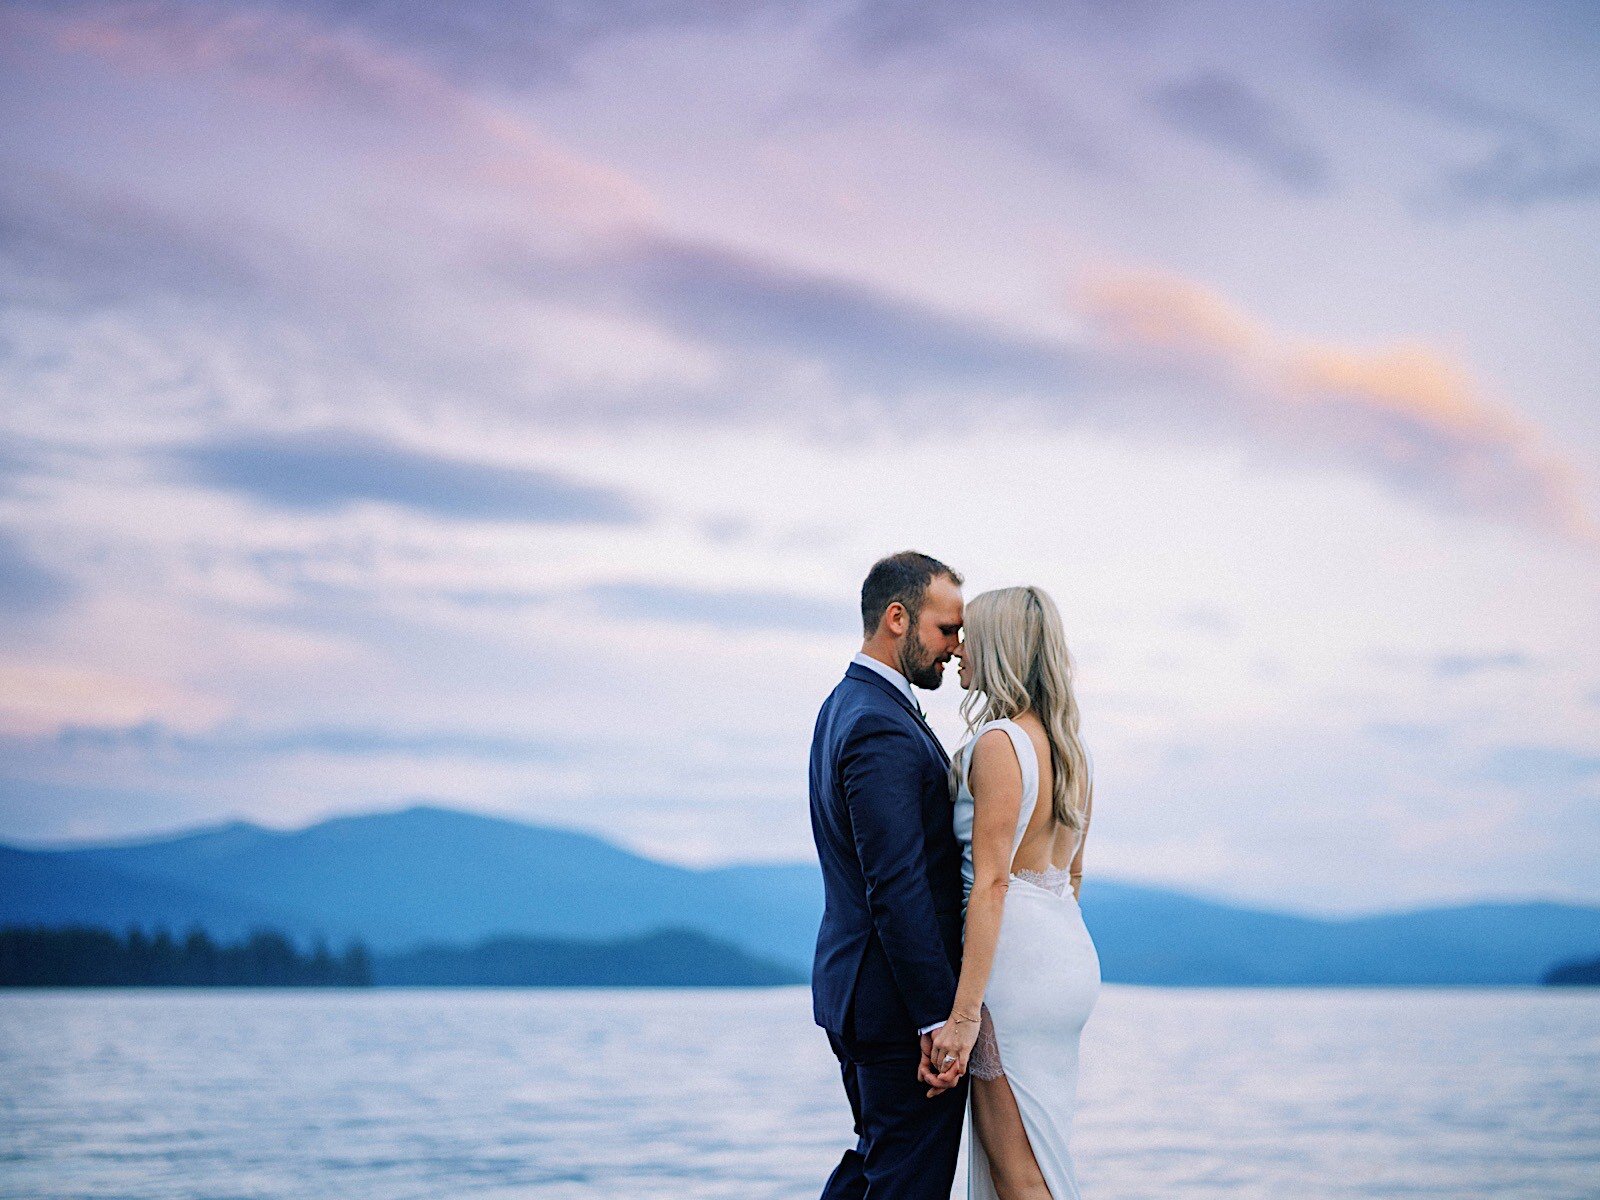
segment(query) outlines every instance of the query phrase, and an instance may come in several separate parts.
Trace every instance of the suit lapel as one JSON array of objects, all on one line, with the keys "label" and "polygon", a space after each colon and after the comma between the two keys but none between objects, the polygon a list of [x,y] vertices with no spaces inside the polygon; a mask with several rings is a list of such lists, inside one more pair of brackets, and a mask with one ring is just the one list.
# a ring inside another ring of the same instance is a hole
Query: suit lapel
[{"label": "suit lapel", "polygon": [[948,769],[950,761],[939,739],[913,703],[895,686],[876,672],[852,663],[847,670],[847,676],[874,685],[886,693],[917,722]]}]

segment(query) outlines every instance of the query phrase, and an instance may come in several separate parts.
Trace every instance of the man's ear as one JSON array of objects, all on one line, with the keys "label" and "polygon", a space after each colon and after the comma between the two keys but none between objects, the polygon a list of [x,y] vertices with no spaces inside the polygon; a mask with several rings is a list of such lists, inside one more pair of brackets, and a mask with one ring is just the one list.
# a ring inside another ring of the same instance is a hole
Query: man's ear
[{"label": "man's ear", "polygon": [[896,637],[903,637],[909,629],[909,615],[904,605],[896,600],[887,605],[883,620],[883,625],[889,633]]}]

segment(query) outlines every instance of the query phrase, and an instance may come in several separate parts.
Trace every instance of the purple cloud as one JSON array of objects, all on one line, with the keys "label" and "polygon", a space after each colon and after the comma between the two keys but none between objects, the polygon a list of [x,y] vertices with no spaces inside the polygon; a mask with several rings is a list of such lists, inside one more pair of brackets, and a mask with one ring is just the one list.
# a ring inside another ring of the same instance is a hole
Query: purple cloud
[{"label": "purple cloud", "polygon": [[177,450],[173,456],[180,471],[193,481],[243,494],[280,508],[312,512],[332,512],[358,502],[384,503],[449,519],[566,524],[632,525],[646,519],[640,503],[622,492],[575,481],[544,470],[495,466],[442,457],[357,435],[317,434],[313,435],[246,435],[207,442]]},{"label": "purple cloud", "polygon": [[1151,93],[1150,104],[1174,127],[1234,155],[1274,180],[1303,193],[1326,191],[1331,175],[1326,156],[1290,113],[1232,75],[1218,71],[1205,71],[1183,80],[1170,83]]}]

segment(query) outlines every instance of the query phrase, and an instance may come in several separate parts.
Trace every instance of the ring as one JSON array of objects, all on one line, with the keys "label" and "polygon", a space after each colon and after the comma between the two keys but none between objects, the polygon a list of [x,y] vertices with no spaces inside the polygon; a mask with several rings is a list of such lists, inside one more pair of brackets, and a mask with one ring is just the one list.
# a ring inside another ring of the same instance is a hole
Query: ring
[{"label": "ring", "polygon": [[956,1061],[955,1055],[947,1055],[942,1059],[945,1063]]}]

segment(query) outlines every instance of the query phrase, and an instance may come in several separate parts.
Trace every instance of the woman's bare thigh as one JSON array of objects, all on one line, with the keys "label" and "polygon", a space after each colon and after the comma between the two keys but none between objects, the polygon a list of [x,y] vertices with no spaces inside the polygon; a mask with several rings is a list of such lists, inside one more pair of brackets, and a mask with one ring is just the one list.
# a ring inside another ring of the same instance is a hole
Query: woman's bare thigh
[{"label": "woman's bare thigh", "polygon": [[1008,1080],[1003,1075],[994,1079],[971,1078],[973,1125],[989,1160],[990,1170],[1002,1200],[1048,1200],[1050,1194],[1037,1163]]}]

